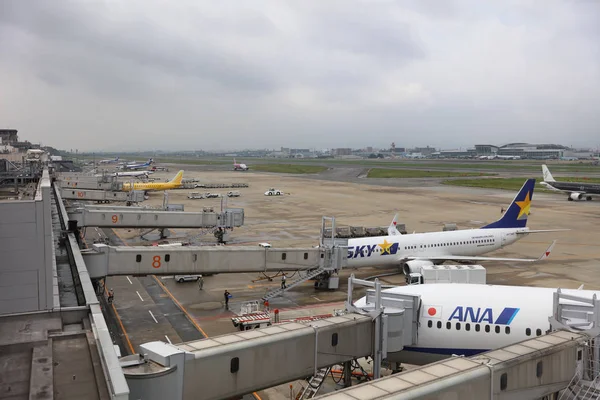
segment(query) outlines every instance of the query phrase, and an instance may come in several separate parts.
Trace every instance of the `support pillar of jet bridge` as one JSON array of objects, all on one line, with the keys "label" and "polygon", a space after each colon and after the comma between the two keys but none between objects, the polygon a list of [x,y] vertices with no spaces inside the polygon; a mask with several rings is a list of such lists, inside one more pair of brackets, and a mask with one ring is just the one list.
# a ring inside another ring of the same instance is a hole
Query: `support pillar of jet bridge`
[{"label": "support pillar of jet bridge", "polygon": [[171,248],[155,246],[110,246],[103,244],[94,244],[91,250],[81,251],[91,278],[121,275],[157,275],[202,274],[291,271],[321,268],[328,271],[344,267],[346,248],[265,248],[258,246],[184,246]]},{"label": "support pillar of jet bridge", "polygon": [[244,226],[244,210],[240,208],[226,209],[222,212],[183,212],[136,208],[126,209],[122,208],[114,209],[103,209],[83,207],[68,211],[70,221],[76,220],[79,227],[138,228],[208,228],[215,227],[232,228]]},{"label": "support pillar of jet bridge", "polygon": [[143,202],[145,199],[143,191],[132,191],[128,192],[116,191],[91,190],[85,189],[65,188],[61,188],[60,193],[62,199],[95,201],[107,201],[130,202],[134,203]]},{"label": "support pillar of jet bridge", "polygon": [[373,323],[371,317],[358,314],[347,314],[340,316],[311,322],[310,324],[286,323],[264,328],[230,334],[174,345],[162,342],[152,342],[140,345],[144,357],[137,355],[121,358],[121,365],[131,391],[129,397],[149,400],[168,399],[179,400],[214,400],[231,398],[313,375],[321,368],[372,355]]}]

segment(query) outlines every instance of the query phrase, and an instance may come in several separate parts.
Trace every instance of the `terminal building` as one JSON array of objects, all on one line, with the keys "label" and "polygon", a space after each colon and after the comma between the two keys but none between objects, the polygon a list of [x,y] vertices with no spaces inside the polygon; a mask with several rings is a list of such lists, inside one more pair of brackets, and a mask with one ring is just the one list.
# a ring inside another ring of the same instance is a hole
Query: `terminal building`
[{"label": "terminal building", "polygon": [[566,146],[554,144],[509,143],[504,145],[499,146],[490,144],[476,144],[473,148],[454,150],[443,150],[433,153],[431,157],[442,158],[466,158],[489,157],[518,157],[521,159],[559,159],[567,157],[580,158],[585,158],[594,157],[596,152],[583,150],[579,151]]}]

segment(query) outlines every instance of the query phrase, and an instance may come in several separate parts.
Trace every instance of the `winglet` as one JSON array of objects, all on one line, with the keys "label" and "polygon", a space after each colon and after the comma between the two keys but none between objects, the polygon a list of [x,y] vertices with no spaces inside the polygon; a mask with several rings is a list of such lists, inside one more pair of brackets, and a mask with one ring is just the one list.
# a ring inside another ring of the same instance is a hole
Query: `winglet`
[{"label": "winglet", "polygon": [[540,261],[545,259],[549,257],[557,241],[558,240],[554,240],[544,253],[539,257],[538,261]]},{"label": "winglet", "polygon": [[388,228],[388,235],[391,236],[401,235],[401,234],[397,229],[396,227],[397,223],[398,215],[396,212],[396,214]]},{"label": "winglet", "polygon": [[581,284],[578,288],[577,290],[582,290],[584,286],[584,284]]}]

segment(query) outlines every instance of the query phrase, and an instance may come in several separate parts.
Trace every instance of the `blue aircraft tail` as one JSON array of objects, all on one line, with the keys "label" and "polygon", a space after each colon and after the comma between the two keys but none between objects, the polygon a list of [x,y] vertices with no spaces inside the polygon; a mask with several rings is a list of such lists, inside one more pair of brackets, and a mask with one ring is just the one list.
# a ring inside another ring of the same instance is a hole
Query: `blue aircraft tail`
[{"label": "blue aircraft tail", "polygon": [[486,226],[482,227],[482,229],[493,228],[522,228],[526,226],[528,216],[530,212],[531,203],[535,186],[535,179],[528,179],[515,197],[500,219]]}]

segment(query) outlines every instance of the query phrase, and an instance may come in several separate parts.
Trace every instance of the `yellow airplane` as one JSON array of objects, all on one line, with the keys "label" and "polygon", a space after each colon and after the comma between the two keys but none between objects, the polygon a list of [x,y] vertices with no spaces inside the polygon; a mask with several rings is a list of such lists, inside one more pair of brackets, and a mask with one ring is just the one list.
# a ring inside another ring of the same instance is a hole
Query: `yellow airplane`
[{"label": "yellow airplane", "polygon": [[[181,187],[182,185],[183,170],[180,170],[177,174],[172,180],[168,182],[158,183],[144,183],[142,182],[133,184],[133,190],[148,191],[161,191],[173,189]],[[123,183],[123,191],[131,191],[131,183]]]}]

